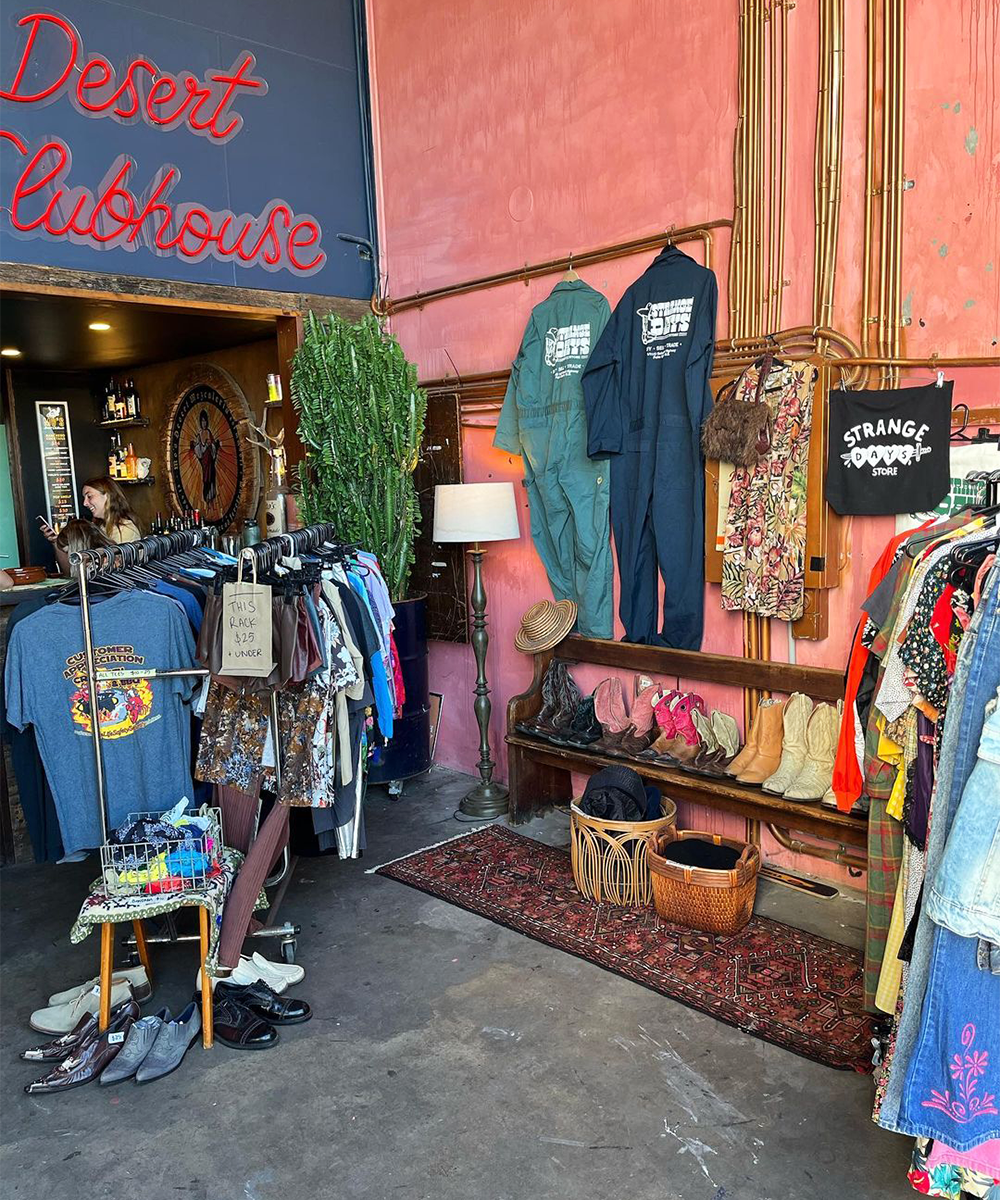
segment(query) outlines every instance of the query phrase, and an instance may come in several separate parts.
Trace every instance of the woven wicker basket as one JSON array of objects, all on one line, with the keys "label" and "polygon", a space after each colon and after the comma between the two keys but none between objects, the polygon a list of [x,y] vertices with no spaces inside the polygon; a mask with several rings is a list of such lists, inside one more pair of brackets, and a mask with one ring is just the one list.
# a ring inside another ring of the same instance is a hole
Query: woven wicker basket
[{"label": "woven wicker basket", "polygon": [[605,820],[585,814],[574,803],[571,807],[571,858],[574,881],[580,892],[588,899],[625,906],[643,906],[652,903],[652,891],[646,857],[646,845],[650,835],[672,826],[676,820],[676,804],[665,796],[661,801],[661,817],[655,820],[636,822]]},{"label": "woven wicker basket", "polygon": [[[647,847],[647,860],[652,886],[654,903],[658,914],[669,922],[702,931],[723,934],[736,934],[747,924],[753,912],[760,861],[759,849],[754,845],[709,833],[694,831],[681,831],[669,826],[650,837]],[[663,857],[663,852],[672,841],[697,838],[733,848],[741,854],[732,870],[713,870],[676,864]]]}]

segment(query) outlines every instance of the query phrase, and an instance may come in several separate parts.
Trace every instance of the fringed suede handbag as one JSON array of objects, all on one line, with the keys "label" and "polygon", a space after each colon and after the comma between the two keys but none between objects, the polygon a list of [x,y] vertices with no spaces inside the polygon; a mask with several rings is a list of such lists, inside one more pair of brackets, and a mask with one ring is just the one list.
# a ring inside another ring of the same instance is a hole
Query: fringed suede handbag
[{"label": "fringed suede handbag", "polygon": [[755,366],[759,374],[754,400],[741,400],[739,394],[743,375],[723,387],[717,396],[715,405],[701,427],[701,445],[705,457],[752,469],[771,449],[771,416],[769,407],[762,397],[763,388],[773,363],[773,355],[764,355]]}]

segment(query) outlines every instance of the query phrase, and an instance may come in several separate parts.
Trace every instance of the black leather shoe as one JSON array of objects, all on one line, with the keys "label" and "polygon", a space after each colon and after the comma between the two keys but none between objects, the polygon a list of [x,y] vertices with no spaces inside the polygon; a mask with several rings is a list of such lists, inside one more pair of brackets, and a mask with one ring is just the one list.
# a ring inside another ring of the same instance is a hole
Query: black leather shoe
[{"label": "black leather shoe", "polygon": [[289,1025],[308,1021],[312,1015],[310,1006],[302,1000],[279,995],[262,980],[257,980],[251,985],[236,985],[220,982],[215,989],[215,996],[219,998],[220,992],[226,998],[235,1000],[272,1025]]},{"label": "black leather shoe", "polygon": [[265,1049],[276,1044],[279,1038],[278,1031],[244,1005],[230,996],[220,995],[220,989],[219,985],[214,990],[213,1007],[213,1036],[226,1045],[237,1049],[256,1050]]}]

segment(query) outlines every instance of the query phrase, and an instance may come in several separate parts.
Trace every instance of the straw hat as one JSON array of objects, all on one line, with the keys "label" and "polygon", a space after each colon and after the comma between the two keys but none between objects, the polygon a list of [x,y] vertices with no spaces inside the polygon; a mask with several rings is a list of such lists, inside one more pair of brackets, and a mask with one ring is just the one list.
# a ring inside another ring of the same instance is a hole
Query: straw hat
[{"label": "straw hat", "polygon": [[522,617],[520,628],[514,639],[515,647],[521,652],[532,654],[554,648],[572,629],[576,622],[578,607],[576,603],[570,600],[551,601],[545,600],[530,607]]}]

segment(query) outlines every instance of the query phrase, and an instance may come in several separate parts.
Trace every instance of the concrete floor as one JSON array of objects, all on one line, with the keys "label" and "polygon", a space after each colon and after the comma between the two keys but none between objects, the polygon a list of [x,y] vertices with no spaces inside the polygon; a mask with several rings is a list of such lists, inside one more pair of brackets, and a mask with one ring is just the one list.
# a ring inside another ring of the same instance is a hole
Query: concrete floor
[{"label": "concrete floor", "polygon": [[[3,874],[2,1049],[4,1109],[0,1195],[6,1200],[106,1197],[116,1200],[389,1200],[572,1200],[587,1196],[634,1200],[905,1200],[909,1142],[870,1123],[871,1079],[821,1066],[740,1033],[594,966],[391,881],[363,874],[365,869],[461,831],[451,815],[469,777],[437,768],[394,803],[374,788],[368,804],[369,853],[360,863],[301,859],[281,915],[302,924],[298,957],[308,976],[296,991],[314,1005],[312,1022],[283,1031],[277,1048],[261,1054],[193,1047],[179,1072],[150,1087],[83,1088],[58,1097],[28,1098],[20,1088],[38,1072],[16,1055],[39,1040],[28,1028],[27,1017],[51,993],[96,971],[97,936],[74,948],[66,936],[94,866],[8,868]],[[757,910],[858,945],[865,913],[856,898],[820,901],[763,881]],[[190,998],[195,968],[194,946],[155,947],[156,1003],[178,1009]],[[555,813],[520,830],[555,844],[568,841],[566,815]]]}]

